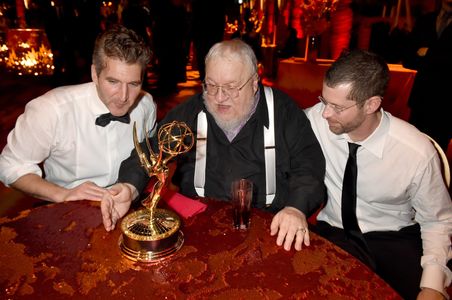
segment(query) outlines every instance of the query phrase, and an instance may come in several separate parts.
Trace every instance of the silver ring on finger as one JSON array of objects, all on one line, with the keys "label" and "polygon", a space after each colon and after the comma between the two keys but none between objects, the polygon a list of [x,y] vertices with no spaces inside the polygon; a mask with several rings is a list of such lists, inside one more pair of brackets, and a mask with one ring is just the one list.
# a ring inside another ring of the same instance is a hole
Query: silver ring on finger
[{"label": "silver ring on finger", "polygon": [[297,232],[302,232],[303,234],[308,230],[306,228],[300,227],[297,229]]}]

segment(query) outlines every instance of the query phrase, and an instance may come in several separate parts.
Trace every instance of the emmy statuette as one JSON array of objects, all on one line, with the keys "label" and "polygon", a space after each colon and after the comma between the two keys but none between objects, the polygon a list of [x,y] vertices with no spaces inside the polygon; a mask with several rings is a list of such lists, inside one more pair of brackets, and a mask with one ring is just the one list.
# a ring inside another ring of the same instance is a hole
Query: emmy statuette
[{"label": "emmy statuette", "polygon": [[143,208],[128,215],[122,221],[121,226],[122,234],[119,241],[119,246],[123,255],[129,259],[139,262],[152,263],[166,258],[180,249],[184,241],[183,233],[179,230],[181,222],[176,213],[167,209],[157,208],[157,205],[161,197],[161,193],[163,188],[167,183],[169,171],[167,164],[173,158],[190,150],[194,143],[193,133],[185,123],[174,121],[161,127],[158,132],[158,153],[153,152],[147,131],[145,136],[146,145],[149,151],[149,157],[144,153],[138,141],[135,123],[133,130],[133,136],[135,148],[139,157],[141,165],[146,171],[149,177],[156,176],[157,180],[150,195],[142,201]]}]

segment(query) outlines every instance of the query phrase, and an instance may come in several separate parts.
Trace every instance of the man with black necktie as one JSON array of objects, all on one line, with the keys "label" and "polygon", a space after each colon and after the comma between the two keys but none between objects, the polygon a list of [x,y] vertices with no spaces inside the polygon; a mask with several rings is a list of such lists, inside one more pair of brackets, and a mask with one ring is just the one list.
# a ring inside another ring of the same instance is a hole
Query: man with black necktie
[{"label": "man with black necktie", "polygon": [[437,153],[428,138],[413,126],[387,113],[380,107],[389,79],[389,69],[381,57],[363,50],[357,50],[350,52],[345,52],[334,62],[325,75],[320,103],[307,110],[307,115],[326,158],[326,171],[325,182],[328,192],[327,202],[318,215],[314,231],[335,243],[364,262],[391,285],[405,299],[444,299],[447,295],[445,289],[451,282],[452,274],[446,265],[452,255],[450,238],[452,230],[452,206],[450,196],[442,178],[440,163]]},{"label": "man with black necktie", "polygon": [[[156,106],[151,95],[141,89],[144,74],[150,55],[149,49],[140,37],[130,30],[122,26],[114,26],[98,36],[95,45],[91,70],[92,82],[77,85],[60,87],[52,90],[28,103],[23,114],[18,119],[14,128],[8,136],[8,141],[0,156],[0,179],[4,184],[41,199],[56,202],[79,200],[100,200],[106,188],[116,182],[121,161],[128,156],[133,148],[132,127],[136,121],[140,138],[144,138],[144,127],[152,131],[156,120]],[[44,177],[39,163],[43,163]]]}]

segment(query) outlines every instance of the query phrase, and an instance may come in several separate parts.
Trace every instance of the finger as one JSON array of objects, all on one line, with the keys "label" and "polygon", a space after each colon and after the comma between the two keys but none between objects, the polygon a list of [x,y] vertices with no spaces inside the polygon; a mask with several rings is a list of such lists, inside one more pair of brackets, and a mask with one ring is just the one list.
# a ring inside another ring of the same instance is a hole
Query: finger
[{"label": "finger", "polygon": [[101,209],[102,219],[105,229],[108,231],[112,230],[112,222],[111,217],[112,219],[111,212],[111,204],[109,200],[107,199],[103,199],[101,203]]},{"label": "finger", "polygon": [[290,250],[296,234],[296,230],[295,232],[290,230],[288,230],[286,235],[285,238],[284,248],[287,252],[288,251]]},{"label": "finger", "polygon": [[68,201],[75,200],[93,200],[98,201],[102,199],[103,195],[106,191],[101,188],[97,187],[93,187],[88,184],[83,184],[81,185],[72,190],[70,195],[67,199]]},{"label": "finger", "polygon": [[120,192],[120,190],[116,188],[110,188],[112,189],[108,189],[108,192],[113,196],[117,196]]},{"label": "finger", "polygon": [[97,201],[102,201],[102,195],[98,196],[98,195],[85,194],[84,199],[84,200]]},{"label": "finger", "polygon": [[270,228],[270,232],[271,236],[273,236],[278,232],[279,224],[279,218],[278,214],[274,216],[271,223]]},{"label": "finger", "polygon": [[115,207],[112,212],[112,220],[114,224],[115,224],[120,217],[120,215],[117,209]]},{"label": "finger", "polygon": [[89,196],[93,198],[102,199],[103,195],[107,192],[107,189],[101,188],[97,186],[91,186],[93,187],[89,187],[86,191]]},{"label": "finger", "polygon": [[109,216],[105,216],[104,214],[103,219],[103,224],[106,231],[111,231],[113,228],[112,229],[113,225],[113,224]]},{"label": "finger", "polygon": [[112,186],[108,189],[108,190],[110,194],[114,196],[120,194],[124,189],[122,185],[120,184],[116,184]]},{"label": "finger", "polygon": [[103,224],[106,231],[111,231],[113,228],[113,224],[111,220],[108,216],[103,216]]},{"label": "finger", "polygon": [[280,225],[277,240],[277,244],[278,246],[282,246],[284,241],[287,237],[286,236],[288,232],[287,228]]},{"label": "finger", "polygon": [[96,201],[100,202],[101,200],[101,199],[97,197],[93,197],[92,199],[85,199],[88,200],[92,201]]},{"label": "finger", "polygon": [[302,246],[304,238],[304,232],[300,230],[297,230],[295,237],[295,241],[294,246],[295,250],[300,251],[302,248]]},{"label": "finger", "polygon": [[117,220],[117,219],[116,217],[112,217],[111,220],[110,231],[114,230]]},{"label": "finger", "polygon": [[80,198],[84,200],[101,201],[103,197],[103,195],[99,195],[87,192],[88,191],[86,191],[82,193]]},{"label": "finger", "polygon": [[101,187],[97,186],[92,186],[94,187],[90,187],[89,190],[91,192],[98,195],[102,195],[106,193],[108,193],[108,189],[106,188]]},{"label": "finger", "polygon": [[306,246],[310,246],[310,238],[309,231],[306,227],[306,232],[304,234],[304,243]]}]

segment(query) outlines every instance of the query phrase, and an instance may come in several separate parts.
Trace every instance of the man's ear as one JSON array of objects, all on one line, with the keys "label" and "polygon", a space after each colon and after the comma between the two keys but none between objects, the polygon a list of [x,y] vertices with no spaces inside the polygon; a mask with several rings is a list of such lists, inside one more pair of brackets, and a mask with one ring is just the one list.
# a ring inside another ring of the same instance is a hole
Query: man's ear
[{"label": "man's ear", "polygon": [[365,106],[366,112],[367,114],[371,114],[378,110],[379,110],[382,101],[382,97],[378,96],[373,96],[366,101]]},{"label": "man's ear", "polygon": [[96,83],[97,86],[98,80],[98,79],[95,66],[94,65],[93,63],[91,66],[91,75],[92,81]]},{"label": "man's ear", "polygon": [[256,76],[253,80],[253,94],[255,94],[256,93],[258,89],[259,77],[257,74]]}]

